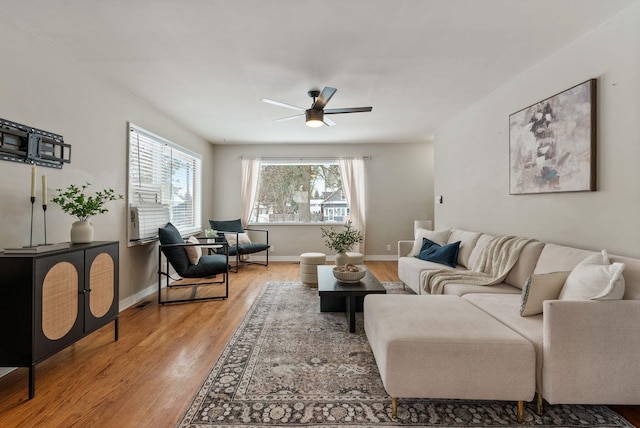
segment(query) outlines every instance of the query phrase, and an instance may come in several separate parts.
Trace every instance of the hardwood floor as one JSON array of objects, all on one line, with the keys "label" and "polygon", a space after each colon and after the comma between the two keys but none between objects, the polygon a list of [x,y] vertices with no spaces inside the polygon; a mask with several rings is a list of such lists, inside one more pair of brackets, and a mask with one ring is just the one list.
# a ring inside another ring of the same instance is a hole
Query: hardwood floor
[{"label": "hardwood floor", "polygon": [[[0,379],[0,427],[94,427],[107,428],[174,427],[185,411],[226,344],[266,281],[298,281],[300,266],[296,263],[272,263],[267,267],[249,265],[230,277],[230,295],[228,300],[158,306],[155,295],[120,313],[120,340],[113,342],[113,324],[106,326],[38,365],[36,369],[36,394],[33,400],[27,400],[27,369],[21,367]],[[397,262],[367,262],[367,265],[380,281],[397,281]],[[640,406],[622,406],[615,409],[636,425],[640,425]]]}]

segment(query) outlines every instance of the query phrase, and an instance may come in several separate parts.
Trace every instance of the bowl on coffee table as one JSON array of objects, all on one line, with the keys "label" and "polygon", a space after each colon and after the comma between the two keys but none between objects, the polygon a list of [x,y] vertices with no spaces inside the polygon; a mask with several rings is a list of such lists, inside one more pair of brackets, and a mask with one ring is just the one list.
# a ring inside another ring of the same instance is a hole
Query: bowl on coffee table
[{"label": "bowl on coffee table", "polygon": [[365,266],[348,264],[341,266],[337,266],[333,268],[333,276],[341,282],[350,283],[357,283],[366,275],[366,270]]}]

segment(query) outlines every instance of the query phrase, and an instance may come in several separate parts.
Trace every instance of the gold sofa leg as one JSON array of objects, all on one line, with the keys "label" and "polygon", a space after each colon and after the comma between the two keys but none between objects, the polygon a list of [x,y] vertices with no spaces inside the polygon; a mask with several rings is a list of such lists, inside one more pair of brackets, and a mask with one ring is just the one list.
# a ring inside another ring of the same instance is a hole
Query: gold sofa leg
[{"label": "gold sofa leg", "polygon": [[537,414],[540,416],[542,416],[544,412],[544,403],[543,398],[541,393],[537,393]]},{"label": "gold sofa leg", "polygon": [[392,419],[395,420],[397,419],[397,410],[398,398],[396,397],[392,397]]},{"label": "gold sofa leg", "polygon": [[524,421],[524,401],[518,401],[517,406],[517,419],[518,423],[523,423]]}]

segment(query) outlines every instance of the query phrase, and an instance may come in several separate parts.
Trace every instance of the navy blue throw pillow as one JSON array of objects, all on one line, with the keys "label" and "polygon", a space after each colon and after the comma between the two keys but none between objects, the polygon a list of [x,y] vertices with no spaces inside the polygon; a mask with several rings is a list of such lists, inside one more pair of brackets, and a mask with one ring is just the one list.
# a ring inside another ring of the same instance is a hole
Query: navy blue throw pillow
[{"label": "navy blue throw pillow", "polygon": [[428,238],[423,238],[423,245],[417,258],[424,260],[446,265],[455,268],[457,264],[458,255],[459,253],[460,241],[442,246],[427,239]]}]

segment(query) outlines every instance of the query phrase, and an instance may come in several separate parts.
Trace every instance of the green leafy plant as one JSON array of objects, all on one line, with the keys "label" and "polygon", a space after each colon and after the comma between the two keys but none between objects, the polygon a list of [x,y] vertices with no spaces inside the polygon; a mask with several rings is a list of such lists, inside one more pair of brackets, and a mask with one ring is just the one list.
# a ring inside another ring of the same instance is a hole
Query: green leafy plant
[{"label": "green leafy plant", "polygon": [[353,228],[350,220],[345,223],[345,228],[342,232],[337,232],[332,228],[329,229],[321,228],[322,237],[325,238],[325,245],[337,253],[344,253],[354,245],[363,241],[364,237],[358,230]]},{"label": "green leafy plant", "polygon": [[86,189],[91,185],[88,182],[80,187],[73,184],[69,185],[65,190],[61,189],[56,189],[59,194],[51,201],[59,205],[64,212],[71,215],[81,221],[86,221],[90,218],[98,214],[108,213],[108,209],[104,207],[105,203],[119,199],[123,199],[123,195],[117,195],[113,189],[109,188],[95,193],[95,196],[89,196],[85,194]]}]

